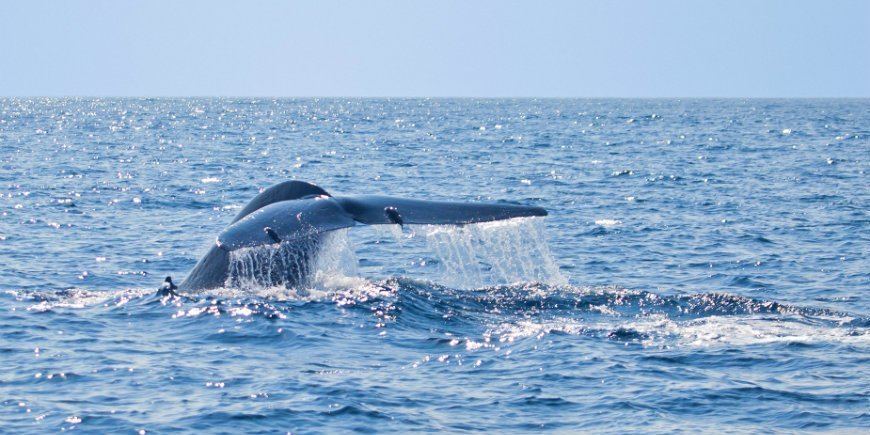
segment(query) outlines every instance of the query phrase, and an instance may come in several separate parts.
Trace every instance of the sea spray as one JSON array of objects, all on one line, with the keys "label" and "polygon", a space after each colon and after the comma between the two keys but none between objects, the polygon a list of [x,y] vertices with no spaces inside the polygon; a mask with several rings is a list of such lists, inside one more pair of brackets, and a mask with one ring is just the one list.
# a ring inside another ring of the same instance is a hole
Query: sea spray
[{"label": "sea spray", "polygon": [[336,282],[338,277],[357,277],[357,261],[347,237],[347,228],[319,235],[315,237],[285,241],[281,243],[241,249],[231,252],[226,287],[250,290],[260,290],[274,288],[298,289],[317,288]]},{"label": "sea spray", "polygon": [[[522,282],[538,282],[554,285],[564,285],[568,281],[561,275],[546,243],[543,220],[535,218],[520,218],[511,220],[456,226],[432,225],[413,225],[406,227],[407,233],[402,233],[400,227],[391,225],[387,232],[401,244],[422,234],[428,249],[441,269],[444,284],[460,288],[473,288]],[[358,284],[358,262],[353,245],[348,236],[348,228],[322,234],[317,237],[283,242],[279,244],[240,249],[232,252],[226,287],[253,290],[282,288],[289,289],[325,289]]]},{"label": "sea spray", "polygon": [[443,284],[460,288],[467,288],[532,281],[555,285],[567,284],[549,250],[544,233],[544,219],[534,218],[518,218],[503,221],[499,221],[460,226],[444,226],[436,225],[420,226],[415,232],[424,234],[428,245],[439,261],[443,277]]}]

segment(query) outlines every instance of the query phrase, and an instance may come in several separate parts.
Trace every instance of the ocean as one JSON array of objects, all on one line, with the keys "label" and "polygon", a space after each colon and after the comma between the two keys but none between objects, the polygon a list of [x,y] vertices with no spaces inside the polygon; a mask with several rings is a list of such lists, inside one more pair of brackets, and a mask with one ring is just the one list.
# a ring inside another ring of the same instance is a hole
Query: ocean
[{"label": "ocean", "polygon": [[[870,424],[870,99],[652,99],[500,99],[2,98],[0,110],[0,433],[173,433],[397,433],[446,432],[533,433],[866,432]],[[252,197],[271,184],[294,179],[313,183],[336,195],[373,194],[432,200],[500,202],[545,207],[550,216],[462,226],[362,226],[330,233],[316,276],[303,288],[240,285],[175,297],[156,292],[166,275],[180,282],[220,232]]]}]

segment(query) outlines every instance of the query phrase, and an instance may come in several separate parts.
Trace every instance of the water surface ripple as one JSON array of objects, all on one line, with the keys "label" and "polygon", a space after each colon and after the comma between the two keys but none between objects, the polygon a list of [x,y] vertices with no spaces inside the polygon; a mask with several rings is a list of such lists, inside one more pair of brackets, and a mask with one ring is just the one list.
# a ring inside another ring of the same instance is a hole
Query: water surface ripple
[{"label": "water surface ripple", "polygon": [[[0,424],[9,433],[39,433],[73,430],[97,433],[454,432],[536,432],[859,431],[870,427],[870,180],[870,102],[862,100],[210,99],[0,99]],[[154,292],[167,274],[180,281],[219,231],[258,190],[288,178],[310,181],[335,194],[383,194],[425,199],[512,202],[546,207],[551,215],[542,221],[453,230],[440,228],[357,228],[335,236],[324,271],[308,289],[230,288],[172,298]]]}]

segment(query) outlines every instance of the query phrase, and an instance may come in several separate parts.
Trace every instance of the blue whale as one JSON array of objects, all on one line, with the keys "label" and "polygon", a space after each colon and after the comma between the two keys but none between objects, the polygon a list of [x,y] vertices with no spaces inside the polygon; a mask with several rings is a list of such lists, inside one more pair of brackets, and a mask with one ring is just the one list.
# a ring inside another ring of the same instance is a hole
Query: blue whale
[{"label": "blue whale", "polygon": [[386,224],[427,224],[460,225],[524,217],[547,216],[546,210],[540,207],[517,205],[417,200],[371,195],[335,197],[316,185],[299,181],[285,181],[266,189],[249,202],[217,237],[214,243],[179,286],[179,291],[190,292],[224,287],[230,277],[231,254],[235,251],[264,246],[280,246],[296,258],[292,261],[282,262],[279,266],[269,265],[270,283],[279,282],[289,287],[298,284],[299,277],[309,272],[305,268],[325,233],[359,224],[373,225]]}]

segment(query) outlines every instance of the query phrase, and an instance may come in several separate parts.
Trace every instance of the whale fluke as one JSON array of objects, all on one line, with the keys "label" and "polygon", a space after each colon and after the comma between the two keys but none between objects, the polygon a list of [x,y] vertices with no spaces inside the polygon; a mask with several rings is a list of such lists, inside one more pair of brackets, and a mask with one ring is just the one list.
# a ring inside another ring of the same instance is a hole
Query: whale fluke
[{"label": "whale fluke", "polygon": [[[315,241],[324,233],[361,224],[371,225],[388,224],[425,224],[460,225],[524,217],[546,216],[547,212],[543,208],[523,205],[418,200],[372,195],[334,197],[318,186],[300,181],[287,181],[275,185],[261,192],[242,209],[227,228],[218,235],[214,243],[181,284],[181,291],[194,291],[220,287],[227,281],[231,251],[261,246],[298,243],[307,247],[293,250],[304,258],[292,263],[301,264],[313,253],[305,251],[320,246]],[[279,273],[283,277],[296,277],[302,273]],[[298,283],[284,282],[288,287]]]},{"label": "whale fluke", "polygon": [[235,217],[231,223],[234,223],[255,211],[267,205],[281,201],[292,200],[308,197],[321,196],[330,196],[326,191],[315,185],[305,182],[291,180],[276,184],[261,192],[244,207]]}]

